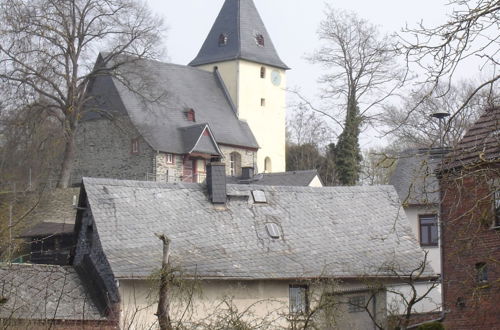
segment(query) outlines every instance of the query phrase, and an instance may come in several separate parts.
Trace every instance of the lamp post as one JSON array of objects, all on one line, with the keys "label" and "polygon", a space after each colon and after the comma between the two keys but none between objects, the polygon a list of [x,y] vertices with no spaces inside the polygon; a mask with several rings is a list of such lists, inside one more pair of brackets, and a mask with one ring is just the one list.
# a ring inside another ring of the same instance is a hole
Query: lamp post
[{"label": "lamp post", "polygon": [[450,114],[446,112],[436,112],[432,114],[431,113],[431,117],[436,118],[439,120],[439,131],[440,137],[439,148],[441,148],[441,150],[444,146],[444,134],[443,130],[444,126],[442,123],[445,119],[446,117],[450,116]]}]

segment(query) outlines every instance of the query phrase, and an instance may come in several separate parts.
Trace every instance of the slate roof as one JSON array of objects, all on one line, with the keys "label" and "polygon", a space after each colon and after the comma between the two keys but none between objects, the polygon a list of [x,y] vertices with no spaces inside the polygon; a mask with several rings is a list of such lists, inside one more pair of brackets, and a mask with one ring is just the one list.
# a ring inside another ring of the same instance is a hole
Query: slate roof
[{"label": "slate roof", "polygon": [[411,205],[419,205],[438,204],[440,199],[439,190],[439,183],[435,174],[436,169],[440,166],[443,155],[449,151],[440,149],[410,149],[403,152],[399,157],[394,171],[390,178],[389,184],[394,186],[397,192],[399,197],[404,204]]},{"label": "slate roof", "polygon": [[[289,69],[287,65],[280,59],[262,20],[252,0],[226,0],[213,26],[197,56],[189,65],[194,66],[232,60],[241,59],[269,65],[284,69]],[[219,38],[221,34],[227,36],[227,44],[224,46],[219,46]],[[264,46],[259,46],[255,39],[258,34],[262,35],[264,39]]]},{"label": "slate roof", "polygon": [[[171,240],[172,263],[183,268],[187,272],[205,278],[238,279],[296,279],[322,276],[329,277],[390,276],[388,269],[396,267],[407,275],[423,258],[423,253],[410,229],[393,186],[329,187],[322,188],[227,185],[228,200],[226,207],[216,206],[208,201],[206,186],[196,184],[147,182],[84,178],[83,181],[101,244],[115,277],[120,278],[145,278],[161,264],[161,243],[154,233],[165,233]],[[266,227],[266,223],[274,223],[280,228],[281,238],[276,240],[269,237]],[[264,191],[268,203],[255,203],[251,193],[254,189]]]},{"label": "slate roof", "polygon": [[231,183],[248,183],[260,185],[283,186],[308,186],[313,180],[316,176],[320,177],[317,170],[303,170],[301,171],[292,171],[277,173],[263,173],[255,175],[251,180],[242,180],[239,178],[233,177],[229,177],[228,180]]},{"label": "slate roof", "polygon": [[444,170],[471,165],[484,162],[497,161],[500,159],[500,107],[487,109],[471,127],[449,155],[447,155],[443,168]]},{"label": "slate roof", "polygon": [[6,299],[5,303],[0,303],[0,318],[31,320],[105,320],[87,295],[82,283],[73,268],[69,266],[39,265],[25,264],[0,264],[0,298]]},{"label": "slate roof", "polygon": [[[109,81],[114,85],[125,109],[111,109],[115,111],[125,111],[131,119],[134,125],[150,146],[156,150],[173,153],[184,154],[191,141],[191,137],[184,134],[184,129],[193,125],[208,124],[217,143],[258,149],[257,142],[247,123],[238,119],[222,87],[222,83],[214,73],[191,67],[164,63],[156,61],[143,59],[131,60],[120,66],[116,75],[123,78],[112,77]],[[189,121],[186,114],[192,108],[195,112],[195,122]],[[128,81],[126,86],[122,81]]]},{"label": "slate roof", "polygon": [[68,234],[73,233],[74,229],[74,223],[61,223],[47,222],[43,222],[35,225],[23,232],[19,236],[20,238],[35,237],[42,237],[51,235]]}]

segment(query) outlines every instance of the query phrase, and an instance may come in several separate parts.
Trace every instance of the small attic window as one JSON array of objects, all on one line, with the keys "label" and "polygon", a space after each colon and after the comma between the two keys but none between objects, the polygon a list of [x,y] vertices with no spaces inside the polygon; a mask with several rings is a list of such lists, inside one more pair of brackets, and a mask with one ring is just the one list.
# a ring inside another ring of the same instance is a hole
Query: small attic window
[{"label": "small attic window", "polygon": [[189,110],[185,112],[186,119],[189,121],[194,122],[195,122],[195,111],[193,109],[189,109]]},{"label": "small attic window", "polygon": [[256,42],[258,46],[263,47],[265,46],[265,42],[264,37],[262,34],[256,34],[255,37]]},{"label": "small attic window", "polygon": [[256,203],[267,203],[267,201],[266,196],[264,191],[258,190],[254,190],[253,192],[252,190],[252,195],[255,202]]},{"label": "small attic window", "polygon": [[279,239],[281,235],[280,234],[280,230],[277,224],[275,223],[267,223],[265,226],[267,232],[269,236],[273,239]]},{"label": "small attic window", "polygon": [[218,42],[219,47],[223,47],[227,45],[228,39],[228,35],[224,33],[222,34],[220,34]]}]

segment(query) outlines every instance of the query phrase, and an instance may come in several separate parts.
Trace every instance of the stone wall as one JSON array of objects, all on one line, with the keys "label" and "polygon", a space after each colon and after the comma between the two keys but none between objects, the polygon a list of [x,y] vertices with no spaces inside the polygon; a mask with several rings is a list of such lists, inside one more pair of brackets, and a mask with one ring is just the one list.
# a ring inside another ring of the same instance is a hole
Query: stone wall
[{"label": "stone wall", "polygon": [[[219,145],[220,148],[224,156],[222,160],[226,165],[226,173],[228,176],[231,175],[230,160],[230,154],[233,152],[238,152],[241,156],[241,167],[255,167],[257,163],[257,153],[258,152],[242,148],[235,147],[223,145]],[[263,172],[263,168],[261,169],[255,170],[255,173]]]},{"label": "stone wall", "polygon": [[[500,314],[498,310],[498,302],[500,298],[500,263],[500,230],[493,228],[494,215],[493,208],[493,191],[492,180],[499,178],[500,167],[498,162],[487,167],[481,167],[471,168],[464,171],[448,174],[441,180],[441,187],[443,198],[441,207],[442,217],[443,278],[445,320],[446,329],[462,330],[483,329],[497,329],[500,322]],[[481,262],[486,264],[487,280],[480,280],[477,267]]]},{"label": "stone wall", "polygon": [[[78,184],[83,176],[92,177],[135,180],[145,180],[148,173],[153,173],[153,165],[155,152],[140,135],[127,116],[123,115],[117,115],[113,119],[101,118],[82,122],[77,132],[76,139],[76,146],[77,154],[72,175],[72,184]],[[132,153],[132,140],[137,138],[139,145],[139,151],[136,155]]]}]

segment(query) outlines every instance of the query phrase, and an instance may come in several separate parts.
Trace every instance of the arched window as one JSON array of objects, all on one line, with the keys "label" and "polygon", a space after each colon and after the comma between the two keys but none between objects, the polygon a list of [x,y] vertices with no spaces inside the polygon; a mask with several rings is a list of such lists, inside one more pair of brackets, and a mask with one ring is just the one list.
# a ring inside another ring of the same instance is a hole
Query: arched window
[{"label": "arched window", "polygon": [[265,159],[264,170],[265,173],[269,173],[272,172],[272,163],[270,157],[266,157]]},{"label": "arched window", "polygon": [[241,155],[237,152],[232,152],[230,155],[230,175],[233,176],[241,176]]},{"label": "arched window", "polygon": [[220,34],[218,42],[219,47],[222,47],[227,45],[228,39],[228,35],[226,34]]},{"label": "arched window", "polygon": [[266,76],[266,69],[265,67],[261,67],[260,72],[260,76],[261,78],[265,78]]}]

